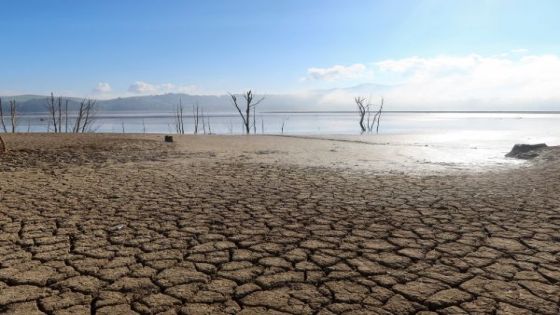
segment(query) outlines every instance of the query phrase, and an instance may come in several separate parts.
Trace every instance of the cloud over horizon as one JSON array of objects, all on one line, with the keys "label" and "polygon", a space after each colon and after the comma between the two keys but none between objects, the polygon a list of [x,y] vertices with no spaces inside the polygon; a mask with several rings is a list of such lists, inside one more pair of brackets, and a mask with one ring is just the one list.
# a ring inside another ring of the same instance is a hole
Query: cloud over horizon
[{"label": "cloud over horizon", "polygon": [[362,64],[354,64],[347,66],[339,65],[335,65],[331,67],[324,68],[312,67],[307,70],[308,76],[303,80],[315,80],[336,81],[358,79],[368,78],[371,74],[371,72],[368,72],[366,65]]},{"label": "cloud over horizon", "polygon": [[112,92],[112,88],[110,84],[106,82],[99,82],[93,90],[94,94],[107,94],[111,92]]},{"label": "cloud over horizon", "polygon": [[129,86],[128,91],[134,94],[141,95],[163,94],[168,93],[195,93],[199,92],[198,86],[194,85],[177,85],[170,83],[157,84],[153,84],[142,81],[137,81]]},{"label": "cloud over horizon", "polygon": [[[486,106],[501,108],[522,108],[533,109],[542,105],[551,106],[556,103],[560,104],[560,56],[554,54],[528,55],[525,50],[516,50],[513,55],[508,53],[495,56],[485,56],[473,54],[455,56],[443,55],[432,57],[410,57],[398,59],[387,59],[369,64],[366,71],[374,72],[377,83],[389,85],[381,92],[373,88],[372,93],[381,93],[395,105],[413,108],[419,107],[477,109]],[[332,93],[324,98],[324,102],[347,103],[351,93],[338,90],[336,95]]]}]

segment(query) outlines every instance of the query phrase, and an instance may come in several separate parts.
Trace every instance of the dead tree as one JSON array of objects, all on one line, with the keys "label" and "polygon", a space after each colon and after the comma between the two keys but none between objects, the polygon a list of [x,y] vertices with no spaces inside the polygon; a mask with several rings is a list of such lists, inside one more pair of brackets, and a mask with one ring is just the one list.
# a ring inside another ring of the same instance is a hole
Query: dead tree
[{"label": "dead tree", "polygon": [[60,134],[62,131],[62,97],[59,97],[58,100],[58,130]]},{"label": "dead tree", "polygon": [[379,108],[373,116],[373,119],[371,119],[372,111],[372,105],[367,98],[363,97],[355,97],[354,100],[358,107],[360,118],[359,123],[362,135],[366,131],[369,133],[373,132],[374,127],[378,135],[379,131],[380,119],[382,114],[384,103],[384,99],[382,98]]},{"label": "dead tree", "polygon": [[92,124],[94,120],[96,108],[96,101],[92,99],[84,99],[80,102],[80,106],[78,110],[77,116],[72,129],[74,133],[84,133],[90,130]]},{"label": "dead tree", "polygon": [[[57,117],[57,112],[56,101],[53,93],[51,91],[51,96],[47,100],[47,109],[49,113],[51,121],[54,127],[54,132],[57,133],[59,132],[58,126],[59,128]],[[60,100],[59,103],[60,105]]]},{"label": "dead tree", "polygon": [[208,114],[207,118],[208,132],[210,134],[212,134],[212,129],[210,120],[210,116]]},{"label": "dead tree", "polygon": [[15,99],[14,99],[10,101],[10,111],[11,129],[12,133],[14,133],[16,132],[17,122],[17,104]]},{"label": "dead tree", "polygon": [[376,114],[377,118],[377,124],[376,131],[377,135],[379,133],[380,119],[381,117],[384,104],[384,100],[382,97],[379,110]]},{"label": "dead tree", "polygon": [[0,126],[2,129],[4,133],[8,133],[7,128],[5,124],[3,111],[2,100],[0,97]]},{"label": "dead tree", "polygon": [[201,110],[201,114],[202,124],[203,134],[206,134],[206,122],[203,109]]},{"label": "dead tree", "polygon": [[68,104],[69,102],[67,98],[65,101],[65,133],[68,133]]},{"label": "dead tree", "polygon": [[254,106],[253,109],[253,133],[255,134],[257,133],[256,122],[256,111]]},{"label": "dead tree", "polygon": [[184,134],[184,122],[183,107],[181,99],[180,100],[180,101],[176,108],[176,118],[175,116],[176,122],[176,133],[179,134]]},{"label": "dead tree", "polygon": [[193,115],[194,129],[194,133],[195,135],[198,134],[199,119],[200,115],[199,107],[198,103],[195,105],[193,105]]},{"label": "dead tree", "polygon": [[[254,95],[251,90],[250,90],[245,93],[242,96],[245,102],[244,107],[242,109],[243,104],[240,105],[238,102],[238,96],[233,94],[229,93],[234,105],[239,113],[241,118],[242,118],[243,124],[246,134],[250,134],[251,130],[251,127],[255,128],[255,118],[254,118],[256,106],[261,103],[264,99],[264,97],[259,98],[261,99],[256,100]],[[251,120],[251,110],[253,110],[253,117]]]},{"label": "dead tree", "polygon": [[[69,101],[68,99],[64,100],[61,96],[55,98],[53,93],[51,91],[51,96],[47,100],[47,109],[49,113],[49,117],[50,121],[49,126],[51,122],[55,133],[68,132],[68,126],[69,122],[68,117],[68,109]],[[63,101],[64,103],[64,110],[63,107]]]},{"label": "dead tree", "polygon": [[355,97],[354,100],[358,107],[360,119],[359,121],[359,125],[361,129],[361,133],[363,133],[367,131],[366,127],[364,124],[364,120],[367,113],[369,109],[369,104],[365,103],[367,99],[363,97]]}]

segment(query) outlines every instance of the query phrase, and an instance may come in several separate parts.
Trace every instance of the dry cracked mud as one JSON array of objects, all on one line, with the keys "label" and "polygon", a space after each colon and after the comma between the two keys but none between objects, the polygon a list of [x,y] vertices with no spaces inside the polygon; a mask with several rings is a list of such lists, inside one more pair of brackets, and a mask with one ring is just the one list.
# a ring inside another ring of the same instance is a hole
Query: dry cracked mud
[{"label": "dry cracked mud", "polygon": [[13,145],[9,154],[0,157],[0,313],[9,314],[457,314],[559,314],[560,297],[560,164],[554,159],[511,170],[473,174],[403,175],[369,174],[356,170],[246,162],[242,158],[193,153],[154,141],[100,136],[65,138],[44,135],[40,140],[26,136],[7,137]]}]

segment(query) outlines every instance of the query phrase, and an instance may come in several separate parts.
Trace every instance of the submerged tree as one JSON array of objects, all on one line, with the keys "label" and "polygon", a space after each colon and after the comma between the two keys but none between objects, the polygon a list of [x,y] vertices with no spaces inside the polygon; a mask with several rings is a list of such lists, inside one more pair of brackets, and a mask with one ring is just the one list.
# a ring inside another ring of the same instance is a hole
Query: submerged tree
[{"label": "submerged tree", "polygon": [[97,102],[93,99],[83,99],[80,103],[77,109],[76,116],[74,119],[73,126],[70,126],[71,122],[69,116],[69,100],[62,97],[55,97],[53,92],[47,100],[47,104],[46,106],[49,114],[47,131],[50,131],[52,126],[54,132],[57,133],[69,132],[78,133],[83,133],[91,131],[91,128],[95,117],[95,113],[97,109]]},{"label": "submerged tree", "polygon": [[199,127],[200,111],[198,103],[194,104],[193,105],[193,110],[192,108],[193,114],[193,120],[194,130],[193,132],[195,135],[198,134]]},{"label": "submerged tree", "polygon": [[358,107],[360,119],[359,121],[359,125],[361,129],[361,133],[363,133],[367,130],[365,124],[364,126],[364,121],[366,114],[369,110],[369,104],[363,104],[368,100],[364,97],[355,97],[354,100]]},{"label": "submerged tree", "polygon": [[73,133],[84,133],[90,131],[92,125],[95,118],[96,109],[96,100],[90,99],[84,99],[80,102],[80,106],[78,110],[77,116],[72,129]]},{"label": "submerged tree", "polygon": [[181,99],[180,98],[179,103],[176,108],[176,117],[175,115],[176,123],[176,133],[179,134],[184,134],[184,122],[183,107]]},{"label": "submerged tree", "polygon": [[373,115],[373,119],[371,118],[373,105],[369,102],[367,98],[363,97],[355,97],[354,100],[358,107],[359,117],[360,117],[359,124],[362,134],[366,132],[371,133],[375,127],[377,135],[379,132],[380,119],[382,114],[384,104],[384,100],[382,97],[380,105],[377,111]]},{"label": "submerged tree", "polygon": [[15,99],[11,100],[10,101],[10,114],[11,128],[11,132],[14,133],[16,132],[17,122],[17,104]]},{"label": "submerged tree", "polygon": [[[254,95],[251,90],[241,95],[246,104],[238,104],[238,96],[233,94],[229,93],[234,105],[239,113],[242,119],[244,128],[246,134],[250,134],[252,126],[256,133],[255,118],[255,110],[256,106],[262,102],[266,97],[262,97],[256,100]],[[253,117],[250,117],[252,113]],[[253,113],[250,112],[253,111]]]},{"label": "submerged tree", "polygon": [[47,100],[47,109],[49,113],[50,117],[50,122],[53,126],[55,133],[63,133],[63,123],[64,125],[64,131],[68,133],[68,99],[64,100],[65,105],[64,108],[64,119],[63,116],[63,106],[62,108],[63,98],[60,96],[56,99],[51,91],[51,96]]}]

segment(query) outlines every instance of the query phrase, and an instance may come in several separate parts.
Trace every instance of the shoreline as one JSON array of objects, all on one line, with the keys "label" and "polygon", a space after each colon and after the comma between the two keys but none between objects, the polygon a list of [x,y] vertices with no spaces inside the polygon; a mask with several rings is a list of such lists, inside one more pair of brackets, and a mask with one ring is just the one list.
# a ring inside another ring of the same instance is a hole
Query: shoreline
[{"label": "shoreline", "polygon": [[21,133],[16,136],[16,141],[9,140],[14,135],[4,134],[9,149],[14,144],[16,149],[25,148],[25,144],[38,145],[47,138],[53,140],[49,145],[53,147],[73,145],[73,139],[118,139],[150,140],[155,143],[162,142],[165,135],[173,135],[175,142],[166,146],[172,146],[177,157],[181,155],[212,153],[214,159],[222,161],[239,160],[244,162],[281,164],[306,167],[318,167],[365,171],[373,174],[404,173],[421,175],[482,172],[506,170],[525,164],[522,160],[506,158],[505,154],[511,149],[511,145],[505,141],[489,141],[477,143],[466,137],[466,142],[462,143],[463,139],[457,141],[435,134],[362,135],[281,135],[276,134],[254,135],[196,135],[121,133],[54,134],[50,133]]}]

